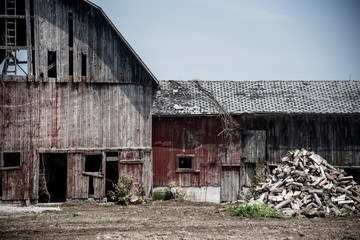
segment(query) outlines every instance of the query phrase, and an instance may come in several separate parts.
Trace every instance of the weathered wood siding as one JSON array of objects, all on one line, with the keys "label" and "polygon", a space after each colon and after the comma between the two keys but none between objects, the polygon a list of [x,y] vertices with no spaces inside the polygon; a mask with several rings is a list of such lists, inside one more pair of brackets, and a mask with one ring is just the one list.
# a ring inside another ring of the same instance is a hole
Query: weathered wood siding
[{"label": "weathered wood siding", "polygon": [[[277,165],[281,163],[281,158],[290,150],[297,148],[305,148],[319,154],[335,166],[349,167],[354,166],[360,166],[360,117],[356,116],[294,115],[243,115],[233,117],[240,123],[242,134],[240,139],[232,144],[226,143],[222,137],[217,135],[221,132],[220,118],[212,117],[153,117],[153,150],[154,186],[167,186],[170,180],[175,180],[183,186],[219,186],[221,180],[222,200],[226,201],[234,199],[235,189],[244,186],[250,186],[255,175],[263,173],[267,164]],[[177,173],[177,154],[193,154],[195,167],[200,173]]]},{"label": "weathered wood siding", "polygon": [[[58,0],[54,1],[42,0],[26,0],[26,32],[22,33],[27,42],[28,55],[28,70],[32,67],[31,61],[34,61],[34,71],[28,71],[30,76],[0,75],[0,163],[3,163],[3,152],[20,152],[21,162],[19,167],[8,169],[2,169],[2,200],[28,199],[38,199],[39,165],[40,153],[67,153],[67,198],[87,198],[91,178],[95,197],[105,197],[105,178],[83,174],[85,155],[96,151],[105,157],[105,152],[118,152],[120,174],[128,171],[133,172],[138,180],[145,184],[149,194],[152,183],[151,138],[151,110],[154,86],[158,84],[156,79],[100,8],[87,1],[79,0]],[[140,152],[143,159],[136,165],[128,166],[128,163],[121,163],[123,155],[135,150]],[[49,59],[49,56],[56,56],[54,60]],[[56,68],[56,72],[49,75]]]},{"label": "weathered wood siding", "polygon": [[[67,152],[78,149],[83,152],[109,149],[113,151],[120,150],[124,152],[126,148],[151,148],[151,122],[150,111],[153,91],[151,86],[128,84],[95,84],[81,83],[77,84],[69,83],[58,84],[54,83],[31,83],[7,82],[0,85],[1,124],[0,155],[4,152],[21,152],[21,165],[19,169],[8,171],[2,171],[3,187],[3,200],[17,199],[25,197],[33,198],[33,175],[37,174],[38,169],[32,168],[39,165],[34,160],[34,150]],[[68,173],[70,173],[68,183],[68,196],[74,198],[84,198],[83,188],[87,188],[86,177],[72,181],[71,174],[82,176],[83,165],[69,155]],[[143,180],[149,190],[151,186],[151,154],[145,154],[144,159],[145,169],[138,174],[147,173],[137,177]]]},{"label": "weathered wood siding", "polygon": [[[166,118],[161,118],[153,117],[153,171],[154,187],[159,186],[168,186],[169,181],[173,180],[182,186],[220,186],[220,173],[222,165],[235,165],[239,168],[241,163],[240,154],[240,141],[236,139],[234,144],[230,144],[224,141],[221,135],[217,136],[221,131],[221,123],[219,118],[213,117]],[[199,172],[176,172],[177,168],[177,155],[194,155],[193,164],[193,169]]]},{"label": "weathered wood siding", "polygon": [[244,131],[249,130],[262,130],[266,131],[266,148],[267,160],[269,164],[278,164],[282,161],[280,159],[290,150],[298,148],[304,148],[308,150],[313,151],[325,158],[331,164],[335,166],[343,166],[347,167],[356,166],[360,166],[360,116],[356,115],[268,115],[265,114],[261,115],[241,115],[241,126]]},{"label": "weathered wood siding", "polygon": [[[35,55],[36,66],[35,73],[37,81],[45,82],[49,81],[66,82],[99,82],[143,83],[147,84],[153,80],[153,78],[136,54],[129,46],[125,40],[104,15],[101,10],[88,3],[81,0],[65,0],[59,1],[37,0],[34,3],[35,21],[36,57]],[[56,52],[56,62],[57,78],[48,78],[48,51]],[[69,47],[69,12],[73,17],[73,47]],[[69,52],[73,51],[73,74],[69,73]],[[82,54],[86,55],[86,77],[82,73]]]}]

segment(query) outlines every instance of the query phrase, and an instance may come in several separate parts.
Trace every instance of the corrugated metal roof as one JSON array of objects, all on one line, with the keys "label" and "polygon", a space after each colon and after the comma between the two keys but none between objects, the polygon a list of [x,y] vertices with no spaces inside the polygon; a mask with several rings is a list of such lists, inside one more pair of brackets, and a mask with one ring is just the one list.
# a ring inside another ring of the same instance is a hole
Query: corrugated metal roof
[{"label": "corrugated metal roof", "polygon": [[229,112],[233,114],[250,113],[261,113],[326,114],[356,114],[360,113],[360,81],[198,81],[198,85],[195,81],[160,81],[160,88],[153,106],[153,115],[209,115],[218,114],[219,112],[215,102],[210,98],[214,98],[223,107]]}]

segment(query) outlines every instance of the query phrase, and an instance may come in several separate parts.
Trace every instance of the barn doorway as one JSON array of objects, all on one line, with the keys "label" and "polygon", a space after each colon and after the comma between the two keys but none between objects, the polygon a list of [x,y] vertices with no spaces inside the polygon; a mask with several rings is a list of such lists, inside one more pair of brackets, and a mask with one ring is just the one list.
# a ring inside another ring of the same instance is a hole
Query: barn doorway
[{"label": "barn doorway", "polygon": [[108,202],[113,200],[108,196],[108,191],[113,191],[114,189],[113,184],[114,184],[118,182],[119,175],[118,170],[118,153],[116,152],[109,152],[111,153],[106,153],[106,194]]},{"label": "barn doorway", "polygon": [[220,201],[223,202],[232,202],[237,200],[238,198],[238,192],[240,185],[240,166],[231,166],[223,165],[222,168],[221,174]]},{"label": "barn doorway", "polygon": [[39,178],[39,202],[61,202],[66,201],[67,181],[67,154],[58,154],[60,153],[53,154],[45,153],[40,155]]}]

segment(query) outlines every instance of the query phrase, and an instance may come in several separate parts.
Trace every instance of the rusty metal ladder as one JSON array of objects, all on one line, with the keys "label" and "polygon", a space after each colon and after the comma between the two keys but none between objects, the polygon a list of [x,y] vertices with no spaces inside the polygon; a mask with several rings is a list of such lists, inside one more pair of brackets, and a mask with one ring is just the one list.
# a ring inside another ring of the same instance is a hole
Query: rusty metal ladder
[{"label": "rusty metal ladder", "polygon": [[[10,17],[6,18],[6,25],[5,23],[6,31],[6,48],[7,46],[6,55],[6,62],[5,60],[6,65],[4,68],[4,74],[15,74],[16,76],[17,71],[17,67],[16,48],[15,50],[16,44],[16,21],[15,17],[13,18],[8,18]],[[6,3],[6,14],[9,15],[16,15],[16,0],[7,0]],[[11,68],[9,70],[9,67],[13,67]]]}]

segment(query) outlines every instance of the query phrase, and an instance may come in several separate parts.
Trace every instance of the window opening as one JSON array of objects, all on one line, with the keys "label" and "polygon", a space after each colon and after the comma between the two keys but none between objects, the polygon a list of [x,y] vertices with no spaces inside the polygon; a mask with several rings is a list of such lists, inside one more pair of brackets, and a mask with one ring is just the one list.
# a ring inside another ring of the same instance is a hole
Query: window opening
[{"label": "window opening", "polygon": [[85,172],[102,172],[102,155],[87,155],[85,159]]},{"label": "window opening", "polygon": [[7,50],[6,53],[6,57],[0,64],[0,69],[2,69],[2,73],[8,75],[27,75],[27,50],[10,50],[12,51]]},{"label": "window opening", "polygon": [[57,77],[56,66],[56,51],[48,51],[48,77],[56,78]]},{"label": "window opening", "polygon": [[[6,0],[1,2],[1,9],[0,13],[6,15],[6,16],[0,19],[0,32],[3,33],[0,37],[0,45],[5,47],[0,52],[0,72],[5,75],[18,75],[23,76],[28,75],[28,68],[27,64],[33,64],[32,62],[28,63],[28,51],[27,36],[27,26],[26,20],[24,17],[26,14],[25,0]],[[33,35],[34,21],[31,17],[31,35]],[[33,0],[29,3],[31,3],[30,7],[32,7]],[[29,60],[33,62],[33,59]],[[29,54],[33,55],[31,52]],[[33,40],[32,43],[33,46]]]},{"label": "window opening", "polygon": [[18,152],[5,153],[7,152],[3,153],[3,167],[19,167],[20,165],[20,153]]},{"label": "window opening", "polygon": [[192,169],[192,163],[193,157],[179,157],[178,160],[178,168],[181,169]]},{"label": "window opening", "polygon": [[86,76],[86,54],[82,53],[82,57],[81,68],[81,76]]}]

